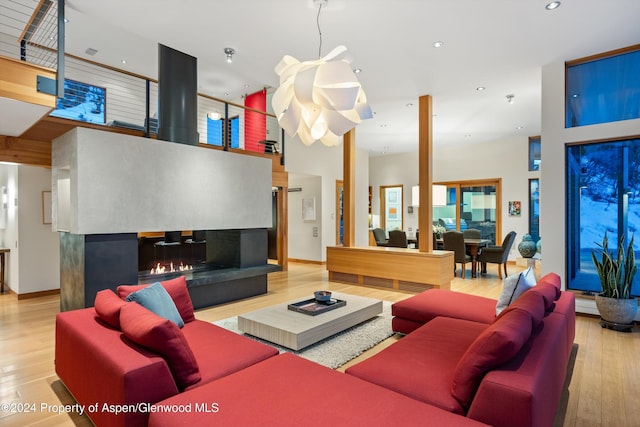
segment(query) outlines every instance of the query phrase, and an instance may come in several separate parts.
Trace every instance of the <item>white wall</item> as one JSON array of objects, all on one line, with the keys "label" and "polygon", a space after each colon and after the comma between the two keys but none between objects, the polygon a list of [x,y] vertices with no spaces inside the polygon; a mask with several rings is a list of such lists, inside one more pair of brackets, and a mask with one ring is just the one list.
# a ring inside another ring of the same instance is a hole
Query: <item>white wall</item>
[{"label": "white wall", "polygon": [[407,209],[412,203],[412,187],[418,184],[418,158],[416,149],[416,153],[408,153],[380,156],[370,158],[369,181],[372,188],[372,214],[378,215],[382,215],[380,209],[380,186],[397,185],[403,185],[403,219],[404,229],[409,235],[415,232],[418,226],[418,210],[415,208],[412,214],[408,214]]},{"label": "white wall", "polygon": [[[287,137],[285,147],[285,167],[290,175],[289,187],[298,187],[291,182],[292,175],[295,183],[296,175],[320,177],[321,185],[319,196],[316,200],[316,214],[321,222],[319,226],[320,240],[314,238],[304,230],[298,230],[292,215],[292,203],[296,203],[294,193],[289,193],[289,257],[293,259],[301,259],[326,262],[326,247],[336,245],[336,214],[335,210],[336,180],[343,180],[343,146],[328,147],[319,142],[307,147],[296,138]],[[368,242],[368,152],[356,149],[355,242],[356,246],[366,246]],[[292,235],[301,236],[302,240],[292,243]],[[309,253],[318,254],[318,258],[307,258]],[[305,245],[309,245],[312,249],[300,250]]]},{"label": "white wall", "polygon": [[[529,232],[529,179],[540,177],[540,171],[528,172],[528,134],[516,139],[501,140],[480,144],[466,144],[462,150],[459,146],[438,147],[434,152],[434,170],[433,177],[434,181],[447,181],[496,178],[502,178],[502,204],[499,208],[502,215],[502,235],[498,239],[500,244],[505,235],[512,230],[517,233],[516,240],[512,247],[509,259],[513,260],[520,256],[517,247],[523,236]],[[508,216],[508,201],[521,201],[521,216]],[[541,232],[541,238],[546,237]],[[543,137],[543,147],[545,142]]]},{"label": "white wall", "polygon": [[19,250],[19,294],[24,294],[60,288],[59,255],[59,236],[57,232],[53,232],[51,224],[43,224],[43,216],[42,191],[51,191],[51,169],[29,166],[19,166],[19,176],[18,185],[19,189],[18,208]]},{"label": "white wall", "polygon": [[[19,264],[18,241],[19,237],[18,230],[18,224],[17,209],[13,202],[18,193],[18,166],[14,164],[0,164],[0,187],[6,187],[8,195],[7,208],[1,208],[1,214],[3,215],[4,227],[1,231],[1,237],[0,246],[10,249],[11,252],[5,255],[5,269],[5,286],[7,286],[15,292],[19,292]],[[2,203],[0,198],[0,204]]]},{"label": "white wall", "polygon": [[[466,144],[463,149],[459,146],[436,146],[433,151],[433,181],[449,181],[472,180],[490,178],[502,178],[502,237],[512,230],[517,232],[516,244],[511,248],[510,259],[518,258],[517,245],[524,234],[528,233],[528,193],[529,179],[540,177],[540,172],[528,172],[528,135],[514,140],[504,140],[481,144]],[[379,189],[381,185],[404,184],[404,218],[405,230],[415,230],[418,225],[418,207],[413,214],[407,214],[407,206],[411,204],[411,187],[418,184],[418,158],[416,153],[409,153],[376,157],[370,158],[370,181],[373,188],[373,213],[380,214],[380,202]],[[521,200],[521,217],[508,216],[507,207],[510,200]]]},{"label": "white wall", "polygon": [[[207,150],[200,147],[83,128],[76,128],[55,139],[52,150],[54,215],[53,222],[56,230],[64,230],[58,220],[58,206],[68,204],[70,208],[70,232],[76,234],[124,233],[129,232],[200,229],[269,228],[271,224],[271,188],[272,160],[217,150]],[[70,201],[60,198],[59,177],[70,176]]]},{"label": "white wall", "polygon": [[6,256],[6,285],[19,295],[59,288],[59,245],[58,234],[52,231],[51,225],[43,224],[42,209],[42,191],[51,191],[51,170],[47,168],[1,164],[0,169],[0,187],[5,186],[8,191],[8,205],[5,212],[0,205],[0,215],[4,215],[5,228],[0,229],[0,246],[11,250]]},{"label": "white wall", "polygon": [[[566,286],[566,239],[565,214],[566,210],[565,173],[565,147],[567,143],[636,136],[640,133],[640,119],[630,120],[565,129],[564,103],[565,85],[565,62],[556,62],[542,67],[542,148],[541,201],[541,234],[544,238],[543,243],[544,262],[542,264],[543,273],[554,272],[563,277],[563,286]],[[575,303],[578,311],[596,314],[595,304],[590,300],[578,298]]]},{"label": "white wall", "polygon": [[[289,245],[288,249],[290,258],[304,260],[314,260],[319,261],[323,259],[321,240],[323,225],[323,221],[322,178],[318,176],[305,176],[291,173],[289,176],[289,184],[290,188],[300,188],[301,191],[288,192],[288,239]],[[316,220],[303,220],[302,215],[302,203],[303,199],[315,199],[316,213]]]}]

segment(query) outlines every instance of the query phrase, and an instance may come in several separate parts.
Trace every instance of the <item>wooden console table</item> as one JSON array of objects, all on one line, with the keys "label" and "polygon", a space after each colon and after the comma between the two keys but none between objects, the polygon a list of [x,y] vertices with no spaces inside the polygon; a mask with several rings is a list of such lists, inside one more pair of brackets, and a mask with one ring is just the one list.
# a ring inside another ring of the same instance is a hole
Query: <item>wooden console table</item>
[{"label": "wooden console table", "polygon": [[416,249],[381,247],[327,247],[327,269],[329,273],[329,280],[344,282],[354,284],[366,285],[411,291],[420,291],[432,288],[450,289],[450,284],[453,279],[454,253],[449,251],[420,252]]},{"label": "wooden console table", "polygon": [[10,249],[6,248],[0,248],[0,293],[4,293],[5,281],[5,254],[10,252]]}]

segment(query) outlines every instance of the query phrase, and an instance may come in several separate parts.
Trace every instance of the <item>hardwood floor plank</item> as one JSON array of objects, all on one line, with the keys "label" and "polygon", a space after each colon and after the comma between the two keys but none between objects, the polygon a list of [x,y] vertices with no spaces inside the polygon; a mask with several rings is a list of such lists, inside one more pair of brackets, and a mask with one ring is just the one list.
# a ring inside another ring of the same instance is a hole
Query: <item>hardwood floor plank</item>
[{"label": "hardwood floor plank", "polygon": [[[636,327],[631,333],[621,333],[601,328],[596,317],[578,316],[576,320],[576,337],[577,351],[562,413],[556,426],[639,426],[640,406],[636,403],[640,394],[640,365],[637,358],[640,353],[640,328]],[[46,296],[18,301],[16,294],[0,294],[0,402],[31,403],[57,405],[74,403],[72,397],[55,374],[54,363],[55,316],[59,309],[59,295]],[[351,285],[329,282],[324,265],[289,263],[289,271],[269,274],[268,294],[197,311],[196,318],[207,321],[214,321],[295,299],[307,298],[316,290],[325,289],[395,302],[411,296],[413,292]],[[73,414],[56,414],[39,412],[24,414],[0,413],[0,426],[91,426],[90,419]],[[486,276],[471,279],[469,271],[466,279],[456,277],[452,283],[452,290],[494,298],[499,297],[502,282],[494,269]],[[347,367],[375,354],[400,339],[395,335],[337,370],[343,371]],[[509,265],[509,273],[514,274],[520,268]]]}]

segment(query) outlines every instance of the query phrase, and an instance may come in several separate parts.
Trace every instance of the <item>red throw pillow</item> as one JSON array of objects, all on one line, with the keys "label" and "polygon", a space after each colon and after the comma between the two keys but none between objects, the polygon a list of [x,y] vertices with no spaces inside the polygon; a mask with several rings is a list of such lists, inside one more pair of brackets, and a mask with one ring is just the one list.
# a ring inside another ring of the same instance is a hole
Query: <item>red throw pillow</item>
[{"label": "red throw pillow", "polygon": [[540,285],[544,283],[551,285],[555,290],[555,296],[554,300],[559,300],[561,293],[561,279],[559,275],[555,273],[548,273],[539,280],[537,285]]},{"label": "red throw pillow", "polygon": [[538,284],[529,290],[529,292],[533,292],[539,294],[543,299],[546,312],[551,312],[554,308],[554,303],[557,298],[557,288],[553,284],[546,282],[539,282]]},{"label": "red throw pillow", "polygon": [[509,311],[516,309],[524,310],[531,316],[532,324],[532,330],[535,330],[542,322],[545,315],[545,300],[542,294],[536,290],[537,286],[527,290],[527,291],[498,316],[495,321],[497,321]]},{"label": "red throw pillow", "polygon": [[128,303],[119,298],[111,289],[107,289],[97,292],[94,302],[94,308],[99,318],[111,326],[119,330],[121,329],[120,324],[120,311],[122,307]]},{"label": "red throw pillow", "polygon": [[180,329],[172,322],[155,314],[137,303],[130,303],[122,307],[120,314],[120,322],[122,330],[125,336],[134,342],[159,354],[165,359],[173,375],[177,386],[181,390],[200,381],[201,377],[196,359]]},{"label": "red throw pillow", "polygon": [[[160,282],[162,286],[166,289],[174,302],[185,324],[195,320],[193,305],[188,291],[185,276],[180,276],[176,278]],[[143,284],[141,285],[122,285],[117,288],[118,295],[121,299],[125,299],[130,293],[137,291],[152,284]]]},{"label": "red throw pillow", "polygon": [[525,310],[515,309],[507,312],[493,323],[471,344],[458,363],[454,371],[451,392],[464,408],[468,408],[484,374],[490,370],[508,361],[518,353],[529,338],[532,330],[532,321],[530,316]]}]

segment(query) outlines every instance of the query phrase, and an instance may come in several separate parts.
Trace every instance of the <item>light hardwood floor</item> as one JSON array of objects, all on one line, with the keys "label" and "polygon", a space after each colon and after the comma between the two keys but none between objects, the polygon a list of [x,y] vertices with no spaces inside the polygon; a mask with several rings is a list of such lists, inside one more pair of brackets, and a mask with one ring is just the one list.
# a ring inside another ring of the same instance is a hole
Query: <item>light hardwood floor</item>
[{"label": "light hardwood floor", "polygon": [[[56,414],[47,406],[75,403],[54,372],[54,318],[59,309],[59,299],[56,295],[18,301],[14,294],[0,294],[0,403],[35,404],[35,411],[21,414],[0,412],[0,426],[91,426],[88,418],[74,414]],[[632,333],[620,333],[601,328],[596,318],[578,315],[576,337],[574,346],[575,362],[570,365],[571,375],[556,425],[561,426],[640,426],[640,328],[636,327]],[[266,295],[198,311],[195,316],[202,320],[213,321],[287,301],[308,296],[315,290],[324,289],[393,301],[399,301],[412,295],[412,293],[366,287],[361,287],[329,282],[324,267],[317,265],[290,263],[290,271],[269,274],[269,290]],[[455,278],[452,284],[453,290],[495,298],[499,295],[501,283],[492,267],[485,278],[467,279]],[[393,336],[351,363],[369,357],[399,339]],[[509,273],[517,272],[517,267],[509,265]]]}]

